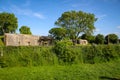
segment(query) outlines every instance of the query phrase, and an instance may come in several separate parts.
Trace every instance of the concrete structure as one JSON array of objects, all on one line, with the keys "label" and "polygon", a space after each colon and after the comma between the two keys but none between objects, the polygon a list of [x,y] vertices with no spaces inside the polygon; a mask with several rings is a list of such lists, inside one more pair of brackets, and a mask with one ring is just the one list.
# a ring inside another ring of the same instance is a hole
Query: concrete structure
[{"label": "concrete structure", "polygon": [[88,41],[87,40],[79,39],[77,40],[72,40],[73,44],[75,45],[76,44],[87,45],[88,43]]},{"label": "concrete structure", "polygon": [[88,43],[88,41],[86,40],[81,39],[77,41],[79,45],[80,44],[83,45],[87,45]]},{"label": "concrete structure", "polygon": [[18,34],[10,34],[6,33],[5,36],[5,37],[4,41],[6,46],[33,46],[46,45],[50,45],[52,41],[52,38],[51,38],[47,36],[36,36],[32,35]]}]

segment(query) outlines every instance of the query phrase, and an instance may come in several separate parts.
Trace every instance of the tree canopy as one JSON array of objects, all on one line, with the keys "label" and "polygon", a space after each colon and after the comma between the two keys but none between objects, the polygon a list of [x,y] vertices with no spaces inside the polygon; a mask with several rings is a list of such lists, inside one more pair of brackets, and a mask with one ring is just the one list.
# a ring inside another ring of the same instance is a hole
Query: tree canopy
[{"label": "tree canopy", "polygon": [[97,34],[95,38],[95,43],[100,44],[104,44],[104,35],[100,34]]},{"label": "tree canopy", "polygon": [[13,13],[9,13],[3,12],[4,13],[0,13],[0,35],[3,35],[5,33],[15,33],[17,28],[18,28],[18,23],[17,19]]},{"label": "tree canopy", "polygon": [[32,33],[29,27],[27,26],[21,26],[21,28],[19,30],[21,34],[32,34]]},{"label": "tree canopy", "polygon": [[90,34],[82,34],[80,38],[83,39],[89,40],[87,41],[90,43],[94,43],[95,41],[95,36],[94,36]]},{"label": "tree canopy", "polygon": [[105,39],[106,43],[109,43],[107,44],[112,43],[114,44],[118,42],[118,36],[115,34],[110,34],[106,35]]},{"label": "tree canopy", "polygon": [[82,12],[83,11],[77,11],[79,12],[75,11],[67,11],[69,12],[65,12],[60,16],[62,17],[59,17],[57,21],[55,23],[56,25],[62,27],[66,29],[66,36],[67,36],[71,39],[77,39],[78,38],[80,33],[82,32],[87,34],[91,34],[95,28],[94,23],[97,19],[95,18],[94,14]]},{"label": "tree canopy", "polygon": [[53,29],[49,30],[49,32],[53,38],[57,40],[61,40],[65,37],[66,33],[66,30],[63,28],[51,28]]}]

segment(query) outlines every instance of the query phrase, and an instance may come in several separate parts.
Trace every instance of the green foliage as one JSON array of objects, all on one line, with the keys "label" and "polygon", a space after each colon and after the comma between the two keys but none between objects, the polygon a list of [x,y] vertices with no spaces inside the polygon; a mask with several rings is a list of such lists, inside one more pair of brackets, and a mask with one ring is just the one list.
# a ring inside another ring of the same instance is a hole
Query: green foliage
[{"label": "green foliage", "polygon": [[83,39],[88,40],[89,43],[94,43],[95,41],[95,36],[94,36],[90,34],[81,34],[83,35],[79,38]]},{"label": "green foliage", "polygon": [[19,30],[21,34],[32,34],[32,33],[29,27],[25,26],[21,26],[21,28]]},{"label": "green foliage", "polygon": [[4,46],[4,36],[0,36],[0,46]]},{"label": "green foliage", "polygon": [[94,26],[94,22],[97,20],[94,15],[95,14],[86,13],[81,11],[75,12],[77,11],[67,11],[69,12],[65,12],[61,15],[60,19],[59,17],[58,20],[54,23],[57,25],[66,29],[67,33],[66,31],[66,36],[67,36],[72,39],[74,39],[78,38],[80,33],[82,32],[87,33],[92,33],[95,28]]},{"label": "green foliage", "polygon": [[118,36],[115,34],[108,34],[105,38],[107,44],[111,43],[114,44],[118,43]]},{"label": "green foliage", "polygon": [[51,28],[53,29],[49,30],[49,32],[54,39],[58,40],[62,40],[64,37],[65,39],[66,31],[64,28]]},{"label": "green foliage", "polygon": [[119,58],[120,56],[119,52],[120,50],[120,46],[118,45],[100,45],[96,46],[95,45],[91,46],[87,46],[84,48],[82,48],[83,53],[82,51],[83,55],[84,53],[83,57],[84,56],[83,60],[84,58],[84,63],[90,63],[94,64],[95,63],[99,63],[111,61]]},{"label": "green foliage", "polygon": [[4,35],[4,33],[15,33],[15,32],[18,27],[18,23],[17,19],[13,13],[9,13],[3,12],[4,13],[0,13],[0,35]]},{"label": "green foliage", "polygon": [[95,39],[95,43],[100,44],[104,44],[104,35],[100,34],[96,35]]},{"label": "green foliage", "polygon": [[56,42],[55,46],[53,47],[35,47],[31,46],[17,47],[8,47],[4,46],[0,47],[0,66],[3,67],[7,67],[24,66],[38,66],[43,65],[41,66],[48,65],[63,65],[80,64],[87,63],[91,64],[107,62],[117,60],[120,58],[120,45],[107,45],[85,46],[73,46],[71,41],[67,40],[63,40],[63,41]]},{"label": "green foliage", "polygon": [[[70,49],[70,46],[72,45],[72,42],[68,40],[58,41],[58,42],[57,41],[55,45],[54,48],[53,48],[54,52],[55,52],[58,58],[60,63],[61,62],[61,63],[64,62],[64,63],[71,63],[74,62],[75,59],[75,54],[74,51],[72,49]],[[61,62],[62,61],[62,62]]]},{"label": "green foliage", "polygon": [[47,65],[53,65],[57,64],[57,58],[53,52],[52,51],[51,47],[31,47],[33,46],[25,47],[12,47],[8,46],[10,47],[1,47],[1,52],[3,52],[3,56],[0,58],[1,62],[1,63],[5,63],[0,65],[1,66],[5,65],[9,67],[18,66],[32,66]]}]

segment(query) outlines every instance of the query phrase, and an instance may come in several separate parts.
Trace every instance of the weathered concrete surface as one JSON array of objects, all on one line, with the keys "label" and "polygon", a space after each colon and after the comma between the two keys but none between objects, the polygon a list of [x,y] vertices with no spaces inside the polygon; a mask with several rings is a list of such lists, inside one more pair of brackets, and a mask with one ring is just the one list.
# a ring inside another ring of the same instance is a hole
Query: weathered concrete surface
[{"label": "weathered concrete surface", "polygon": [[44,37],[40,36],[42,37],[38,36],[31,35],[19,34],[10,34],[6,33],[5,36],[5,40],[4,41],[6,46],[34,46],[45,45],[49,45],[51,41],[51,38],[46,37],[48,38]]},{"label": "weathered concrete surface", "polygon": [[77,41],[79,45],[80,44],[83,45],[87,45],[88,43],[88,41],[86,40],[81,39]]}]

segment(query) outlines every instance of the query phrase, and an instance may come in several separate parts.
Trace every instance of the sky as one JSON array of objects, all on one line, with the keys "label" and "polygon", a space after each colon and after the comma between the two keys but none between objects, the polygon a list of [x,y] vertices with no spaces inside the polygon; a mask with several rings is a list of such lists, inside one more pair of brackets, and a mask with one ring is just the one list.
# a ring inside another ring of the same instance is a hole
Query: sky
[{"label": "sky", "polygon": [[30,27],[31,30],[33,35],[45,36],[49,34],[49,30],[54,27],[58,27],[54,24],[61,15],[63,13],[67,11],[75,10],[76,11],[81,11],[89,13],[91,13],[95,14],[95,17],[99,19],[95,22],[96,31],[95,29],[94,34],[94,35],[101,34],[103,34],[105,37],[107,34],[111,34],[113,33],[118,35],[120,39],[120,0],[0,0],[0,13],[3,12],[5,12],[14,13],[15,15],[18,19],[18,28],[17,33],[19,33],[19,28],[24,25]]}]

